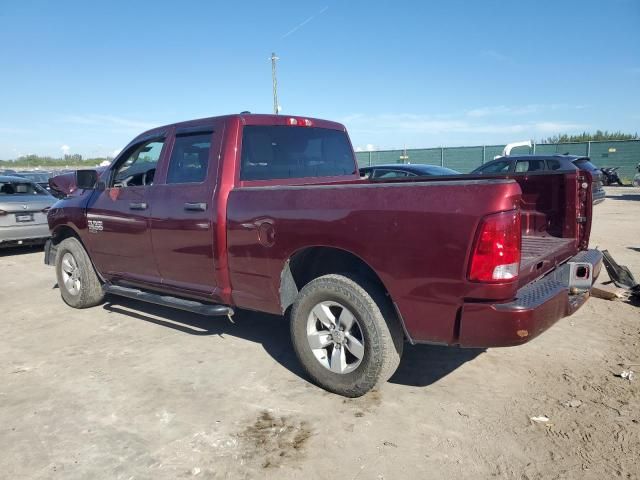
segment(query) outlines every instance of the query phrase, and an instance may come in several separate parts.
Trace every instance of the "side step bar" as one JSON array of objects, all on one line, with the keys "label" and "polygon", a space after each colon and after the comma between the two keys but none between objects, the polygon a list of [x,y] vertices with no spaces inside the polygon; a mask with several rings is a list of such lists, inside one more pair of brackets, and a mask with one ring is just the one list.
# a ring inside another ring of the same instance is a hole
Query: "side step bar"
[{"label": "side step bar", "polygon": [[218,304],[207,304],[192,300],[154,293],[138,289],[109,284],[103,284],[103,291],[107,293],[169,307],[208,316],[233,316],[234,310],[230,307]]}]

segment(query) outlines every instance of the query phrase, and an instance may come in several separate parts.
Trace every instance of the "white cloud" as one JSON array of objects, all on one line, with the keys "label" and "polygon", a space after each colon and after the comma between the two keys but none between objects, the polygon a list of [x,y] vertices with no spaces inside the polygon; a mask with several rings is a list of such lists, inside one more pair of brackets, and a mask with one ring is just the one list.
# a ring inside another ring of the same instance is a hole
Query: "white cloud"
[{"label": "white cloud", "polygon": [[70,147],[69,146],[65,144],[66,145],[62,145],[60,148],[64,155],[67,155],[69,153],[70,149]]},{"label": "white cloud", "polygon": [[495,50],[489,49],[488,50],[484,50],[479,53],[481,57],[503,62],[511,61],[511,58],[502,53]]},{"label": "white cloud", "polygon": [[[408,140],[415,147],[429,147],[428,141],[433,142],[433,137],[449,137],[445,143],[453,143],[451,137],[461,139],[462,144],[466,144],[511,141],[513,137],[532,138],[546,134],[581,131],[589,129],[589,125],[580,123],[548,119],[511,122],[507,121],[486,121],[483,115],[472,115],[466,114],[445,117],[426,114],[382,114],[366,116],[361,114],[350,115],[342,120],[354,138],[361,140],[375,140],[376,146],[368,143],[362,150],[376,150],[380,144],[387,144],[385,148],[399,145]],[[491,109],[491,111],[507,110],[514,111],[505,107]]]},{"label": "white cloud", "polygon": [[580,110],[588,107],[585,105],[551,104],[527,104],[529,105],[511,106],[500,105],[498,106],[490,106],[472,109],[467,111],[466,115],[470,117],[484,117],[498,115],[528,115],[547,112],[565,110]]},{"label": "white cloud", "polygon": [[93,126],[104,128],[123,128],[136,131],[147,130],[159,125],[158,123],[144,121],[134,120],[128,118],[110,115],[96,114],[83,114],[79,115],[66,115],[62,116],[62,121],[68,123],[80,125]]},{"label": "white cloud", "polygon": [[21,128],[5,127],[0,127],[0,134],[6,134],[10,135],[17,134],[21,134],[30,133],[30,131],[26,129]]}]

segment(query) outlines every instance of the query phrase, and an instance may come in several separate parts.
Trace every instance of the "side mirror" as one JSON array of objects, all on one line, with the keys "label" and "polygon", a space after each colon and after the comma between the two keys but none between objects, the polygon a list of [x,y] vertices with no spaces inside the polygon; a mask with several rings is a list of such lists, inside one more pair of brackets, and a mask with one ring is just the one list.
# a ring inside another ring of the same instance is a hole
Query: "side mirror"
[{"label": "side mirror", "polygon": [[79,189],[89,189],[87,190],[95,189],[98,182],[98,172],[95,170],[76,170],[76,187]]}]

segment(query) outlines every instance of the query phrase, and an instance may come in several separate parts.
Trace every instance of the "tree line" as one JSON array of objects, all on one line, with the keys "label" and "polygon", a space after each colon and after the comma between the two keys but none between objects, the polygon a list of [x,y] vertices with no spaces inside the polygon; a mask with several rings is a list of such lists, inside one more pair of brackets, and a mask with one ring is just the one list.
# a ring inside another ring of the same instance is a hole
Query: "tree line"
[{"label": "tree line", "polygon": [[78,154],[70,154],[60,158],[56,158],[49,156],[41,156],[33,154],[19,157],[13,160],[0,160],[0,168],[16,169],[17,168],[44,167],[52,167],[56,168],[69,167],[88,167],[98,165],[104,161],[111,161],[112,157],[106,157],[84,158]]},{"label": "tree line", "polygon": [[598,130],[594,133],[585,132],[571,135],[567,134],[560,134],[543,139],[539,143],[548,144],[575,143],[594,141],[606,141],[629,140],[639,140],[640,136],[636,133],[624,133],[620,131],[611,132],[607,131]]}]

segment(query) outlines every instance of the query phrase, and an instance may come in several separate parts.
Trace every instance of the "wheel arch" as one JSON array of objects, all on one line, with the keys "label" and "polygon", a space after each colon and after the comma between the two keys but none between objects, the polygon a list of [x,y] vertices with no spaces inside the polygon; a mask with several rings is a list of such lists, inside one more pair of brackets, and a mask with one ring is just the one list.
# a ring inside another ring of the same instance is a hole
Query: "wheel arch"
[{"label": "wheel arch", "polygon": [[293,303],[298,292],[310,281],[323,275],[345,273],[350,273],[366,279],[380,287],[388,294],[386,287],[380,278],[371,266],[359,256],[347,250],[338,247],[316,246],[308,246],[299,249],[289,256],[284,265],[281,273],[280,290],[280,300],[283,313]]},{"label": "wheel arch", "polygon": [[94,269],[100,280],[104,282],[105,280],[101,272],[96,267],[87,247],[80,234],[74,227],[68,224],[61,224],[53,228],[51,235],[51,241],[54,248],[52,249],[55,253],[56,257],[53,258],[53,264],[55,264],[57,253],[57,246],[64,240],[68,238],[74,238],[78,240],[88,256]]}]

